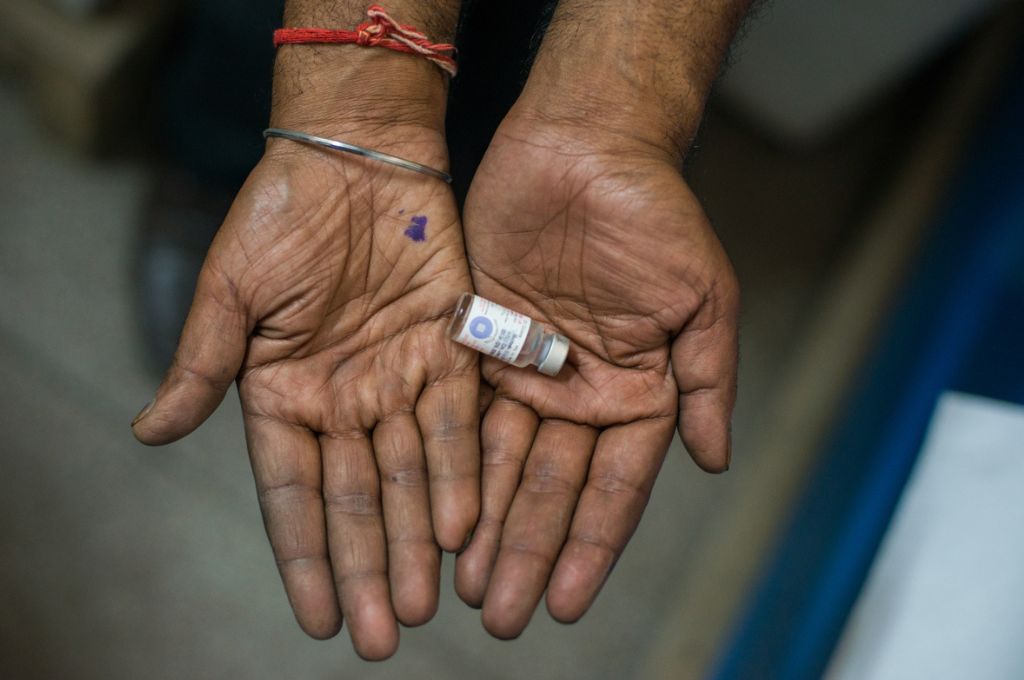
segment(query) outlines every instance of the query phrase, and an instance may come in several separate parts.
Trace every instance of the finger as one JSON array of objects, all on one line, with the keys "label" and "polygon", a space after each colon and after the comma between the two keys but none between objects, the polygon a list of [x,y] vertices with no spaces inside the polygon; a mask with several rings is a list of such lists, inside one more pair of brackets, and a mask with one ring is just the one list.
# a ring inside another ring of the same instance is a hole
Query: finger
[{"label": "finger", "polygon": [[474,362],[473,369],[459,374],[453,374],[424,388],[417,403],[416,415],[423,438],[429,476],[430,499],[434,530],[437,541],[444,550],[454,552],[463,547],[479,515],[480,493],[480,474],[478,394],[479,378]]},{"label": "finger", "polygon": [[398,627],[391,605],[387,576],[387,560],[384,527],[381,512],[378,475],[369,439],[360,433],[320,436],[323,465],[324,496],[328,542],[336,590],[355,650],[365,660],[379,660],[391,656],[398,647]]},{"label": "finger", "polygon": [[542,595],[567,534],[580,491],[583,486],[596,437],[596,431],[591,427],[550,420],[541,423],[524,469],[521,483],[511,507],[502,535],[500,548],[484,600],[482,618],[484,627],[494,636],[504,639],[517,637],[527,625]]},{"label": "finger", "polygon": [[440,552],[434,538],[431,522],[426,466],[420,434],[414,417],[409,413],[396,415],[378,425],[373,431],[373,444],[380,475],[384,524],[386,528],[388,571],[392,602],[397,619],[407,626],[420,625],[430,620],[437,610],[439,590]]},{"label": "finger", "polygon": [[304,428],[269,417],[246,413],[245,418],[246,436],[261,509],[267,534],[291,605],[299,624],[306,633],[317,639],[326,639],[336,634],[340,628],[341,618],[327,554],[326,528],[321,490],[321,466],[319,445],[315,436]]},{"label": "finger", "polygon": [[580,497],[566,543],[562,549],[549,584],[546,598],[549,612],[558,621],[569,623],[576,621],[587,611],[639,523],[673,434],[673,418],[667,417],[640,421],[608,429],[599,436],[586,483]]},{"label": "finger", "polygon": [[673,342],[671,358],[679,393],[679,433],[692,459],[703,469],[710,472],[722,472],[728,469],[731,457],[730,422],[735,401],[738,364],[738,286],[729,268],[725,280]]},{"label": "finger", "polygon": [[494,388],[482,380],[479,385],[478,403],[479,415],[481,420],[494,399],[495,393]]},{"label": "finger", "polygon": [[483,418],[481,432],[482,462],[482,496],[480,517],[468,547],[456,558],[455,590],[462,600],[471,606],[478,607],[482,605],[493,565],[497,557],[504,522],[519,484],[523,467],[538,427],[538,417],[532,409],[518,402],[497,396]]},{"label": "finger", "polygon": [[140,442],[150,445],[162,445],[176,440],[188,434],[201,424],[216,408],[239,372],[245,351],[248,326],[246,314],[228,278],[212,267],[208,262],[201,271],[192,305],[175,356],[154,400],[132,422],[133,432]]}]

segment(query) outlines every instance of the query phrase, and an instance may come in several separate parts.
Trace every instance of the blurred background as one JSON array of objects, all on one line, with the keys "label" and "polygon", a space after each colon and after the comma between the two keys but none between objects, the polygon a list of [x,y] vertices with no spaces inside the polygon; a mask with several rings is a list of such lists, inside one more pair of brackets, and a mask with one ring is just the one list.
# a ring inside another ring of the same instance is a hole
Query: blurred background
[{"label": "blurred background", "polygon": [[[151,395],[174,345],[203,253],[244,174],[260,154],[279,5],[228,0],[182,3],[165,0],[2,0],[0,57],[0,492],[0,677],[8,678],[803,678],[1024,677],[1024,566],[1021,490],[1024,484],[1024,3],[1011,0],[779,0],[757,9],[738,39],[685,170],[736,265],[744,293],[741,376],[732,470],[719,478],[701,474],[674,443],[641,526],[590,613],[576,626],[559,626],[541,609],[519,641],[493,641],[453,592],[451,556],[446,556],[440,612],[427,627],[403,630],[400,651],[384,664],[365,664],[353,654],[346,633],[327,643],[307,639],[294,623],[264,536],[234,396],[195,435],[165,449],[146,449],[133,440],[127,423]],[[465,41],[450,110],[453,162],[461,191],[493,127],[516,95],[500,82],[517,82],[524,66],[487,57],[487,44]],[[463,21],[504,46],[527,50],[543,3],[516,7],[467,12]],[[463,89],[484,93],[472,107],[458,97]]]}]

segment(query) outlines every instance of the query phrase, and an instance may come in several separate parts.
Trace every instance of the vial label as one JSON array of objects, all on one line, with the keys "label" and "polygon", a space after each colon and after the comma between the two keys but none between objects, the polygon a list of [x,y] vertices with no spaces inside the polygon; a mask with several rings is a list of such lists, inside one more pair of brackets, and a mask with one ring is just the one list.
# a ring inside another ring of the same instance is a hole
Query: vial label
[{"label": "vial label", "polygon": [[530,318],[521,314],[478,296],[474,296],[463,327],[456,339],[460,343],[508,363],[512,363],[519,355],[527,337],[532,323]]}]

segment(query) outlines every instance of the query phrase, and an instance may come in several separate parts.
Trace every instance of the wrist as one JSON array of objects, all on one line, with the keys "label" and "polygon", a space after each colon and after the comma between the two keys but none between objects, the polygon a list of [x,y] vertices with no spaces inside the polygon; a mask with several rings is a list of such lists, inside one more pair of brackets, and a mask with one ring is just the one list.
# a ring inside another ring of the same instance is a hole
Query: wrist
[{"label": "wrist", "polygon": [[678,83],[680,89],[671,96],[651,84],[625,77],[614,69],[592,64],[577,66],[555,58],[543,59],[539,58],[524,89],[512,112],[514,117],[544,125],[553,130],[560,130],[571,137],[576,131],[597,146],[606,146],[609,152],[634,150],[652,155],[661,156],[674,163],[679,163],[692,142],[703,113],[704,97],[684,83]]},{"label": "wrist", "polygon": [[680,160],[691,144],[703,114],[705,101],[725,52],[750,0],[651,0],[641,3],[612,0],[562,0],[548,29],[521,99],[526,111],[568,124],[575,122],[620,137],[631,137],[641,144]]},{"label": "wrist", "polygon": [[[448,77],[434,64],[420,57],[377,47],[365,47],[349,44],[299,44],[280,46],[275,63],[271,126],[292,129],[367,146],[399,144],[392,151],[399,149],[404,142],[444,147],[444,123]],[[326,4],[320,0],[289,0],[286,4],[284,25],[288,27],[339,28],[353,29],[367,19],[365,1],[340,0]],[[458,0],[395,0],[390,8],[398,21],[416,26],[438,41],[449,40],[457,17]]]},{"label": "wrist", "polygon": [[383,49],[344,45],[285,45],[280,48],[275,64],[271,123],[279,127],[302,124],[319,126],[317,132],[340,132],[345,130],[393,125],[424,128],[443,132],[447,85],[441,72],[431,63],[416,57]]},{"label": "wrist", "polygon": [[[296,130],[318,136],[342,141],[413,160],[441,170],[447,169],[448,162],[444,131],[446,83],[436,66],[424,60],[378,48],[365,48],[352,45],[293,45],[280,48],[275,68],[273,102],[269,126]],[[276,149],[295,150],[296,142],[272,138],[268,143],[268,152]]]}]

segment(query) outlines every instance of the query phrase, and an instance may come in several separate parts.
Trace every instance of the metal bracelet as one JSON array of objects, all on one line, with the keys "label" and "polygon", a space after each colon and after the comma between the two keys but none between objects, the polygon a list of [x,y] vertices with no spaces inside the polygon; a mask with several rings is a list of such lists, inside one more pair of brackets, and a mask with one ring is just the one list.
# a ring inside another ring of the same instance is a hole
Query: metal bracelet
[{"label": "metal bracelet", "polygon": [[445,172],[405,159],[348,143],[321,137],[298,131],[278,128],[269,128],[263,131],[263,138],[275,137],[289,139],[297,142],[320,146],[338,151],[350,153],[400,167],[440,179],[447,183],[452,184],[452,176]]}]

